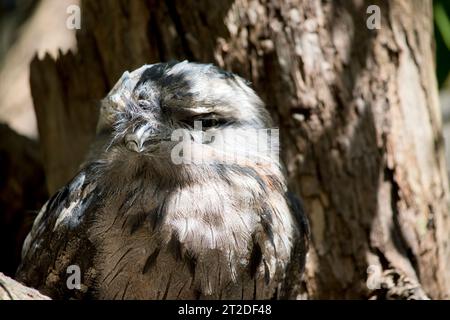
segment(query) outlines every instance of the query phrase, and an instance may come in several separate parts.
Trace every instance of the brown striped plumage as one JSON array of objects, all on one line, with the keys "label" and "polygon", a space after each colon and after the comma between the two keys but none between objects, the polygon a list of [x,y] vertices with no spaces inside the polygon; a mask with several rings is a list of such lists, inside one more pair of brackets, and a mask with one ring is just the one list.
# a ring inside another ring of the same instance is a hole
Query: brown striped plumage
[{"label": "brown striped plumage", "polygon": [[[241,78],[210,65],[182,62],[145,66],[131,73],[125,73],[107,97],[103,100],[97,137],[86,160],[77,176],[63,188],[43,207],[24,246],[23,263],[18,272],[19,279],[53,297],[121,299],[245,299],[292,298],[297,294],[307,250],[308,226],[300,205],[287,191],[286,182],[278,158],[260,153],[254,129],[271,128],[271,120],[262,102]],[[238,130],[241,140],[215,139],[207,143],[199,143],[192,132],[193,154],[203,154],[203,162],[174,164],[173,151],[178,142],[170,138],[175,129],[192,129],[196,120],[204,125],[199,135]],[[67,266],[77,264],[82,272],[82,290],[70,290],[65,286]],[[247,162],[223,161],[231,154],[237,158],[247,157]]]}]

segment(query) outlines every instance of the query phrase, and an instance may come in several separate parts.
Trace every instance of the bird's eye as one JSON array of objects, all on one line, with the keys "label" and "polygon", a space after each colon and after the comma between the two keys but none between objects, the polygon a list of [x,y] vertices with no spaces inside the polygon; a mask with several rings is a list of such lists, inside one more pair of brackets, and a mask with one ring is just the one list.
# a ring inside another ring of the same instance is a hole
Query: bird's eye
[{"label": "bird's eye", "polygon": [[229,123],[229,120],[223,118],[219,118],[215,116],[207,116],[209,117],[199,118],[195,119],[195,121],[200,121],[202,124],[202,130],[206,130],[212,128],[218,127],[226,124]]},{"label": "bird's eye", "polygon": [[208,118],[204,119],[196,120],[202,122],[202,128],[204,128],[206,129],[218,126],[220,123],[221,122],[217,119],[213,118]]},{"label": "bird's eye", "polygon": [[195,122],[201,122],[201,124],[202,130],[206,130],[212,128],[217,127],[226,123],[227,123],[227,120],[225,119],[218,118],[214,116],[209,116],[205,117],[196,117],[184,120],[179,121],[191,128],[195,128]]}]

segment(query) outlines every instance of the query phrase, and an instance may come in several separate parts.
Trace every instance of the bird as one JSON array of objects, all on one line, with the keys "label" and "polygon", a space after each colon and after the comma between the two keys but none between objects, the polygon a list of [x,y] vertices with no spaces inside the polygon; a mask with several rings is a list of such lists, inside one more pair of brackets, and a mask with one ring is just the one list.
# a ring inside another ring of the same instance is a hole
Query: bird
[{"label": "bird", "polygon": [[[270,141],[277,145],[278,134],[266,106],[244,78],[211,64],[183,61],[172,61],[145,65],[131,72],[126,71],[101,102],[95,138],[83,163],[74,178],[49,199],[40,211],[23,245],[22,260],[17,272],[17,279],[55,299],[295,299],[300,292],[310,237],[308,221],[300,199],[288,190],[285,169],[277,152],[273,152]],[[68,285],[74,265],[80,272],[79,287]]]}]

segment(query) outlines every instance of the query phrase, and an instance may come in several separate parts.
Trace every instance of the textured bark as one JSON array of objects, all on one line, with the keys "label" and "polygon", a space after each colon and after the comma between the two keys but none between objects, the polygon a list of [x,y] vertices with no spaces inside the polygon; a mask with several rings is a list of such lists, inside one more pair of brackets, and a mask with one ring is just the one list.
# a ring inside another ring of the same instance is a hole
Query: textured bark
[{"label": "textured bark", "polygon": [[[251,80],[255,89],[262,97],[281,129],[282,155],[288,169],[290,185],[304,200],[312,227],[313,247],[310,252],[305,277],[305,296],[312,298],[426,298],[450,298],[450,262],[448,192],[436,83],[434,74],[431,1],[412,0],[380,1],[246,1],[123,1],[82,1],[82,28],[77,34],[78,52],[63,55],[55,62],[48,56],[42,61],[35,59],[31,66],[31,83],[44,155],[49,188],[53,192],[74,174],[94,133],[97,111],[96,103],[127,69],[131,70],[145,63],[181,59],[211,62]],[[380,5],[382,18],[381,30],[368,30],[366,9],[371,4]],[[374,277],[367,268],[382,271]]]},{"label": "textured bark", "polygon": [[45,202],[48,196],[45,187],[45,173],[39,153],[38,143],[27,138],[19,135],[7,126],[0,123],[0,245],[0,270],[10,276],[14,275],[16,269],[20,261],[21,246],[27,234],[30,230],[34,219],[36,215],[36,208],[40,208]]},{"label": "textured bark", "polygon": [[41,294],[35,289],[29,288],[10,278],[0,273],[0,300],[50,300],[50,298]]}]

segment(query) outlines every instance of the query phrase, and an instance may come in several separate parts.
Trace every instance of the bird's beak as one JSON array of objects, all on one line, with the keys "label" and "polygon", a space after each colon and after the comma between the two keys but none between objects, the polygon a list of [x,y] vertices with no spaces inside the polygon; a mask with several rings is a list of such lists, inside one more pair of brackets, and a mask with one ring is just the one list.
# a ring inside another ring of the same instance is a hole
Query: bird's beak
[{"label": "bird's beak", "polygon": [[137,129],[132,133],[131,134],[127,134],[125,138],[125,142],[126,148],[132,151],[139,153],[143,152],[145,149],[145,144],[149,139],[152,134],[152,129],[151,125],[147,124],[144,124]]}]

